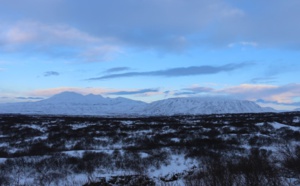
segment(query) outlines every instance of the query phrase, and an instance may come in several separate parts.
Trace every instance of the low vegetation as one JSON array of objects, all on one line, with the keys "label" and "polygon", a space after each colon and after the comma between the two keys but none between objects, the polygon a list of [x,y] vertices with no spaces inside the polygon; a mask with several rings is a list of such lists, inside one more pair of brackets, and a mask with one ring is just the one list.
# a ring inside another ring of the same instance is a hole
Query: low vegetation
[{"label": "low vegetation", "polygon": [[300,112],[291,112],[289,113],[231,114],[160,117],[120,117],[116,118],[104,117],[74,116],[0,115],[0,185],[84,185],[88,186],[99,185],[182,185],[193,186],[210,185],[215,186],[222,185],[300,185]]}]

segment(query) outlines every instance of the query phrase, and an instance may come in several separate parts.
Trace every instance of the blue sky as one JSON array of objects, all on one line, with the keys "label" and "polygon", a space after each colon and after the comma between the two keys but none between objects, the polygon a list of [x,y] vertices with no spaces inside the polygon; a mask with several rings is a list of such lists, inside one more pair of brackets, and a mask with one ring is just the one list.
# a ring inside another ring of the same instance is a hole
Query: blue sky
[{"label": "blue sky", "polygon": [[299,22],[300,12],[300,1],[296,0],[249,1],[243,0],[98,0],[81,1],[67,0],[0,0],[0,102],[36,101],[64,91],[73,91],[84,94],[94,93],[109,97],[120,96],[149,102],[170,97],[209,96],[226,96],[254,101],[263,106],[269,106],[279,109],[292,109],[300,107],[300,84],[299,80],[300,62],[300,26]]}]

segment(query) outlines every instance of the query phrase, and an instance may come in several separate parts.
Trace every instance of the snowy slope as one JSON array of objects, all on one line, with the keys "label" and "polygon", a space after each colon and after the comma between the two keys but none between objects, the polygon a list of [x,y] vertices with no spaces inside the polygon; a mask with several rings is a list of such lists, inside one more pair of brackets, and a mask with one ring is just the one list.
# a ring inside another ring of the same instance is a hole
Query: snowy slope
[{"label": "snowy slope", "polygon": [[147,107],[145,111],[144,111],[146,115],[163,115],[186,114],[207,114],[230,113],[246,113],[267,112],[274,112],[275,110],[268,108],[263,108],[255,103],[250,101],[237,100],[222,98],[204,97],[198,98],[200,97],[193,97],[191,98],[172,98],[159,101],[153,102]]},{"label": "snowy slope", "polygon": [[8,104],[4,104],[0,105],[0,113],[14,113],[37,114],[47,114],[86,115],[108,115],[131,114],[135,114],[144,108],[147,104],[140,101],[136,101],[124,98],[105,98],[99,95],[95,95],[91,94],[85,96],[72,92],[64,92],[53,96],[48,99],[36,102],[14,103]]},{"label": "snowy slope", "polygon": [[0,113],[12,113],[35,114],[51,114],[74,115],[145,115],[149,116],[154,115],[165,115],[188,114],[195,114],[240,113],[269,112],[273,112],[276,110],[263,108],[253,102],[249,101],[234,100],[230,99],[209,97],[177,98],[172,98],[153,102],[149,104],[140,101],[136,101],[124,98],[105,98],[99,95],[90,94],[85,96],[74,92],[62,92],[47,99],[35,102],[12,103],[8,104],[0,104]]}]

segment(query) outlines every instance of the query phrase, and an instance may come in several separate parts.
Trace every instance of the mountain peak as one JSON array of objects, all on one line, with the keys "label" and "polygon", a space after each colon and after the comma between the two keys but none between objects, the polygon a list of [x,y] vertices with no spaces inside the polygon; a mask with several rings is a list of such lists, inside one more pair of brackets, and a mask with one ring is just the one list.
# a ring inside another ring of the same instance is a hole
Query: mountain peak
[{"label": "mountain peak", "polygon": [[51,97],[45,100],[40,101],[43,102],[45,102],[43,101],[50,102],[48,101],[53,102],[51,101],[58,102],[75,101],[79,99],[82,99],[84,96],[78,93],[69,91],[64,91],[66,92],[62,92],[58,94],[54,95]]},{"label": "mountain peak", "polygon": [[83,95],[76,92],[69,91],[66,91],[59,93],[52,96],[53,97],[61,97],[72,96],[70,97],[75,96],[83,96]]},{"label": "mountain peak", "polygon": [[64,103],[72,104],[72,103],[76,104],[80,103],[81,104],[90,104],[97,103],[105,101],[105,97],[104,99],[101,95],[97,95],[91,94],[85,96],[81,94],[74,92],[67,91],[55,95],[51,97],[48,99],[40,101],[41,102],[57,104]]},{"label": "mountain peak", "polygon": [[165,100],[188,100],[203,101],[228,101],[239,100],[237,99],[233,99],[232,97],[224,96],[196,96],[192,97],[181,97],[169,98]]},{"label": "mountain peak", "polygon": [[185,98],[172,98],[153,102],[149,105],[145,111],[146,115],[173,115],[196,114],[211,114],[232,113],[246,113],[265,112],[269,112],[272,110],[263,108],[253,102],[245,100],[238,100],[226,97],[187,97]]},{"label": "mountain peak", "polygon": [[36,102],[17,103],[8,105],[0,105],[0,113],[16,113],[39,114],[56,114],[79,115],[146,115],[150,116],[159,115],[163,115],[167,116],[174,115],[214,114],[233,113],[244,113],[267,112],[274,112],[275,110],[264,108],[261,107],[252,101],[238,100],[227,97],[195,97],[173,98],[166,99],[149,103],[142,102],[120,97],[116,98],[105,98],[100,95],[96,95],[92,94],[84,95],[74,92],[67,91],[55,95],[47,99]]}]

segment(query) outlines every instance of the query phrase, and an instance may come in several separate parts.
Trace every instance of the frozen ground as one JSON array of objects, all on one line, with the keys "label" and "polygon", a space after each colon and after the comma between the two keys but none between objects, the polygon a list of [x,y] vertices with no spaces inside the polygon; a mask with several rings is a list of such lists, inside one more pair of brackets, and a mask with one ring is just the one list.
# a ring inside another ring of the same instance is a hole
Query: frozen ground
[{"label": "frozen ground", "polygon": [[[266,162],[279,172],[275,177],[283,177],[280,185],[287,185],[287,180],[294,180],[290,185],[296,185],[300,179],[295,174],[285,175],[294,171],[291,167],[285,167],[282,151],[293,152],[291,158],[297,159],[297,152],[295,148],[299,145],[300,137],[300,130],[299,113],[289,113],[237,114],[201,115],[162,117],[132,117],[121,118],[103,117],[61,116],[0,115],[0,179],[6,181],[4,185],[83,185],[87,183],[100,183],[101,180],[116,185],[125,185],[134,182],[138,185],[150,184],[161,185],[185,185],[193,183],[208,183],[213,171],[220,172],[224,175],[228,174],[227,166],[240,166],[240,171],[244,171],[240,165],[251,161],[254,166],[256,161]],[[263,181],[273,181],[266,177],[258,183],[266,183]],[[248,178],[241,178],[238,185],[242,184]],[[261,167],[259,171],[263,172],[265,168]],[[242,175],[233,175],[238,178]]]}]

